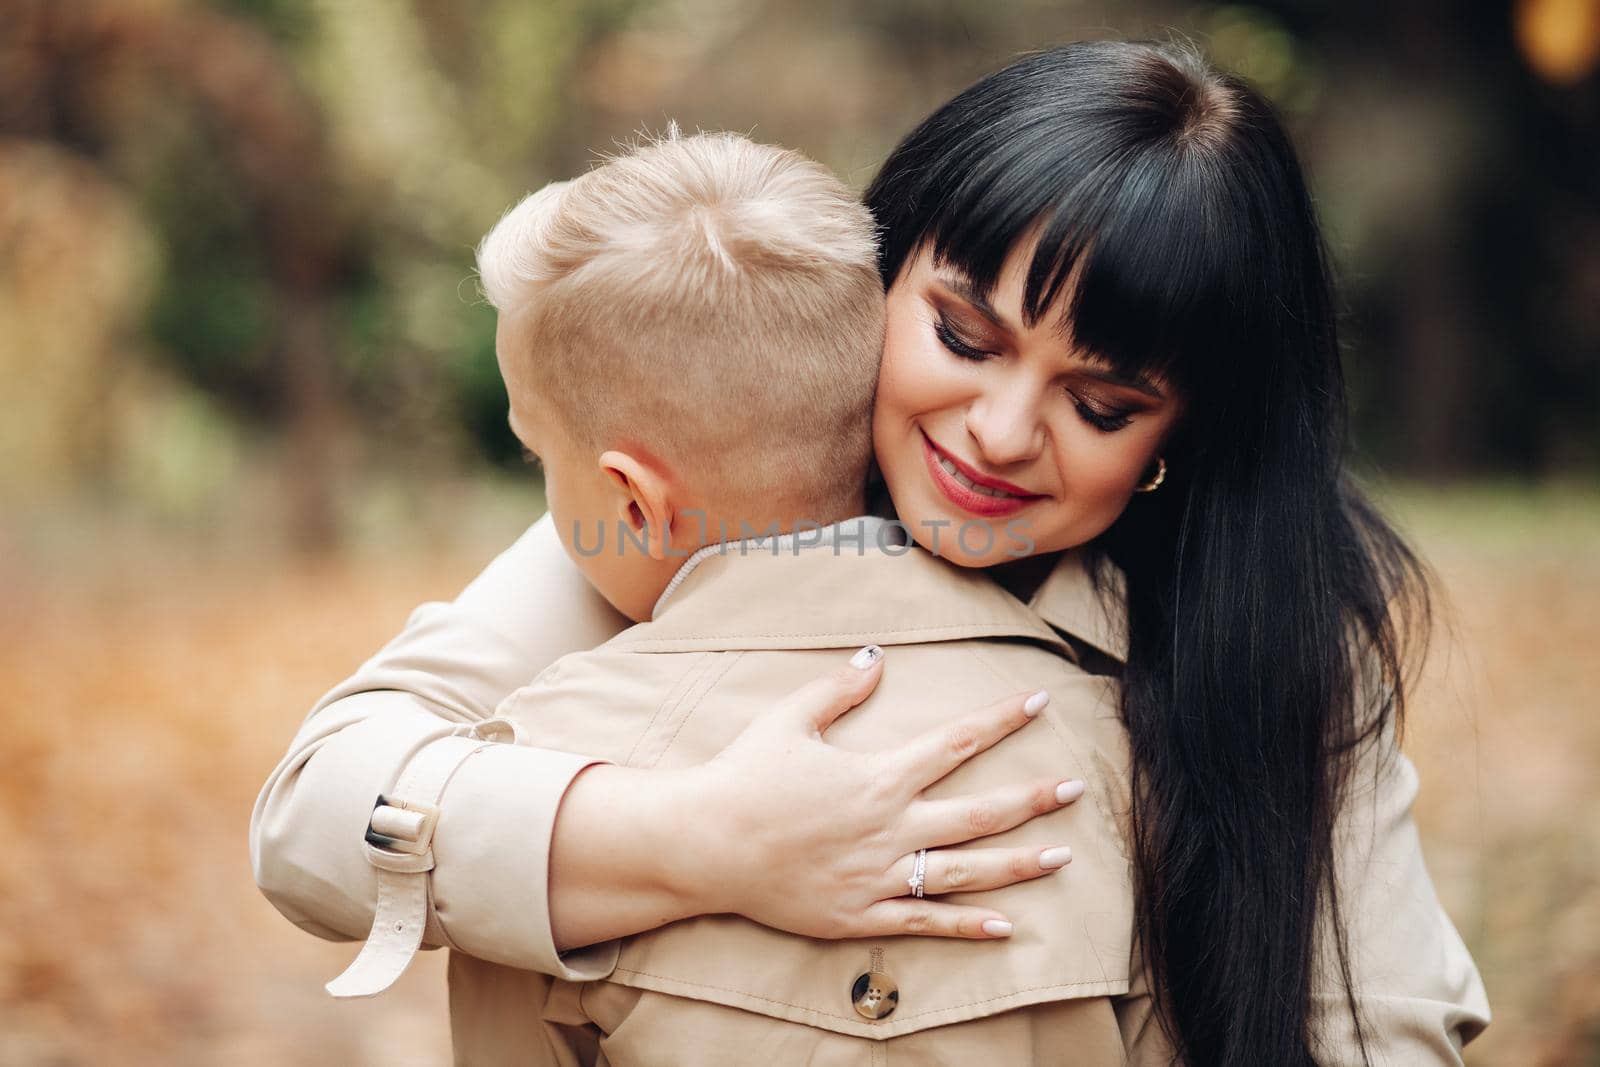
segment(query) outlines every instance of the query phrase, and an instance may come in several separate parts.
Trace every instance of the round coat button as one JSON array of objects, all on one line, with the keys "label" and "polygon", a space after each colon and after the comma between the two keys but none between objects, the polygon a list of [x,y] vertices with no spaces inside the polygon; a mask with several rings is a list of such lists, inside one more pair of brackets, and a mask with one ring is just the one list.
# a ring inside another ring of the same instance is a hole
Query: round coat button
[{"label": "round coat button", "polygon": [[852,986],[851,997],[857,1013],[870,1020],[880,1020],[891,1014],[898,1005],[899,992],[897,984],[889,974],[879,971],[869,971],[859,975]]}]

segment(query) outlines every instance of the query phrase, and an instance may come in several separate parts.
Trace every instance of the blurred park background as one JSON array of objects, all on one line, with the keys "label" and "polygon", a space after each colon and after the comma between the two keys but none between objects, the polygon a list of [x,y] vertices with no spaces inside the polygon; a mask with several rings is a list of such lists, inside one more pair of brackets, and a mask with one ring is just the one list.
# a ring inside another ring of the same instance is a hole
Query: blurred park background
[{"label": "blurred park background", "polygon": [[508,205],[645,128],[734,129],[809,152],[862,188],[895,140],[951,93],[1021,51],[1073,38],[1182,35],[1264,87],[1283,109],[1302,147],[1341,273],[1359,465],[1438,570],[1446,611],[1406,740],[1424,778],[1418,817],[1439,891],[1482,967],[1497,1019],[1467,1057],[1474,1065],[1600,1064],[1600,348],[1600,0],[1290,0],[1249,4],[998,0],[0,0],[0,904],[0,1064],[444,1063],[449,1051],[438,953],[379,1001],[334,1005],[320,988],[355,952],[297,932],[253,890],[244,837],[253,796],[313,700],[392,635],[418,601],[448,597],[541,511],[540,487],[509,438],[492,351],[494,322],[472,279],[471,247]]}]

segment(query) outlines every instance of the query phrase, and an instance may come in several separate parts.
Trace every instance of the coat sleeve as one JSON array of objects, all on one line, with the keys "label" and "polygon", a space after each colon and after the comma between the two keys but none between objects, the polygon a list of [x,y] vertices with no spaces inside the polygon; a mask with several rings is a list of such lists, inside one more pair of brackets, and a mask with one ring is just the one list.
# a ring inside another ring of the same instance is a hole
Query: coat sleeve
[{"label": "coat sleeve", "polygon": [[[1461,1065],[1462,1048],[1489,1024],[1490,1011],[1481,977],[1462,939],[1440,903],[1424,861],[1420,837],[1411,812],[1419,789],[1419,776],[1389,728],[1375,738],[1354,770],[1334,833],[1336,874],[1349,951],[1349,962],[1363,1033],[1373,1064]],[[1323,924],[1321,948],[1322,974],[1312,1005],[1314,1023],[1322,1044],[1321,1063],[1340,1066],[1361,1064],[1352,1020],[1337,969],[1330,924]]]},{"label": "coat sleeve", "polygon": [[[417,608],[400,634],[317,702],[257,798],[250,824],[251,859],[258,886],[279,911],[303,929],[328,939],[365,939],[371,926],[377,895],[376,875],[365,855],[364,836],[377,794],[392,789],[413,756],[432,744],[461,745],[461,729],[492,717],[500,701],[563,655],[602,644],[628,624],[590,587],[566,555],[547,515],[487,567],[453,602],[429,602]],[[494,945],[497,958],[573,981],[604,977],[615,964],[615,942],[558,954],[553,943],[548,904],[548,863],[556,811],[569,784],[595,758],[518,745],[498,744],[482,749],[459,765],[440,799],[434,839],[435,875],[447,870],[451,892],[448,926],[441,926],[430,897],[428,944],[450,943],[471,953],[474,946]]]},{"label": "coat sleeve", "polygon": [[1128,992],[1114,1001],[1114,1008],[1126,1054],[1128,1067],[1171,1067],[1175,1062],[1173,1049],[1156,1017],[1147,974],[1136,936],[1130,966],[1130,984]]}]

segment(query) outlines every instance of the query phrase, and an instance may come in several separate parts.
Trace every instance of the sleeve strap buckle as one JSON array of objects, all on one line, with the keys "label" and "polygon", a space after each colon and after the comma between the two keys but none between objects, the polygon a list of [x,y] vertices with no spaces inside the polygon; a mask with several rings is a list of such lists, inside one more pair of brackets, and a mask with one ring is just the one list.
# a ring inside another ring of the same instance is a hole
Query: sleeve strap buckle
[{"label": "sleeve strap buckle", "polygon": [[431,850],[431,840],[439,818],[439,809],[436,805],[382,794],[378,794],[365,835],[365,842],[378,849],[418,856],[426,855]]}]

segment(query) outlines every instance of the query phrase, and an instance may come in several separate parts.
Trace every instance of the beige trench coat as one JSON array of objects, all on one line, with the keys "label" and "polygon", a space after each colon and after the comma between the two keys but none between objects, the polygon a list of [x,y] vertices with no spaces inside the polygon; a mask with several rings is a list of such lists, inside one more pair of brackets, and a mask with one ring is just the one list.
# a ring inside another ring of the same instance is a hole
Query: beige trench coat
[{"label": "beige trench coat", "polygon": [[[582,580],[565,556],[547,517],[490,565],[454,602],[424,604],[399,637],[318,702],[260,795],[251,820],[251,848],[257,879],[268,899],[302,928],[332,939],[364,938],[372,924],[378,878],[359,845],[377,792],[390,788],[410,761],[467,724],[486,720],[515,688],[564,653],[595,647],[626,625]],[[1417,783],[1409,761],[1396,752],[1373,752],[1382,775],[1362,774],[1340,823],[1338,864],[1359,1004],[1380,1063],[1460,1063],[1459,1048],[1487,1023],[1488,1010],[1476,969],[1434,896],[1410,814]],[[564,978],[570,985],[607,976],[619,958],[615,942],[557,955],[551,937],[545,898],[549,838],[561,794],[592,756],[521,745],[496,745],[465,761],[452,780],[435,837],[462,846],[439,858],[432,877],[450,883],[448,922],[433,914],[429,944],[448,939],[473,957]],[[1120,620],[1089,597],[1080,562],[1069,553],[1029,605],[1040,617],[1114,658],[1122,652]],[[1132,1062],[1159,1062],[1161,1042],[1148,1022],[1141,975],[1133,969],[1117,1015]],[[1356,1062],[1338,984],[1330,974],[1314,997],[1315,1024],[1331,1065]],[[458,1027],[473,1020],[474,1007],[457,999],[451,1010]]]},{"label": "beige trench coat", "polygon": [[[473,1064],[741,1065],[756,1062],[828,1064],[971,1064],[993,1055],[1008,1064],[1052,1063],[1068,1048],[1082,1064],[1122,1064],[1124,1045],[1113,1000],[1128,991],[1133,891],[1117,815],[1128,810],[1119,770],[1127,763],[1112,683],[1078,671],[1055,632],[985,576],[952,566],[913,546],[880,551],[869,532],[866,544],[696,553],[649,623],[631,628],[597,650],[565,657],[499,707],[532,744],[647,768],[703,763],[727,746],[755,716],[865,643],[878,642],[888,652],[883,678],[869,701],[828,730],[831,743],[860,751],[884,749],[983,704],[1041,685],[1053,695],[1037,722],[928,788],[928,797],[953,797],[1038,778],[1081,778],[1087,785],[1085,800],[983,841],[992,846],[1072,844],[1075,860],[1062,872],[981,895],[1019,923],[1011,939],[977,943],[922,937],[824,941],[784,934],[735,916],[699,917],[621,940],[618,963],[606,979],[577,985],[531,972],[508,971],[463,954],[451,961],[457,1060]],[[436,879],[436,907],[448,930],[451,884]]]}]

